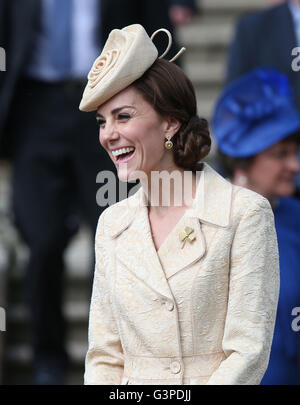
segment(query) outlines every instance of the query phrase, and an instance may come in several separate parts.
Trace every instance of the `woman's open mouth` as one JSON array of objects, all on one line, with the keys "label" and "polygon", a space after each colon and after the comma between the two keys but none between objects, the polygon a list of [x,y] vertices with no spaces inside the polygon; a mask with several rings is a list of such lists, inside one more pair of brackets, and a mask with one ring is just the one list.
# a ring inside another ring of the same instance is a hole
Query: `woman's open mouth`
[{"label": "woman's open mouth", "polygon": [[124,148],[114,151],[113,150],[113,155],[115,158],[116,164],[118,165],[122,163],[127,163],[133,156],[135,152],[135,148],[133,147],[127,147],[129,148]]}]

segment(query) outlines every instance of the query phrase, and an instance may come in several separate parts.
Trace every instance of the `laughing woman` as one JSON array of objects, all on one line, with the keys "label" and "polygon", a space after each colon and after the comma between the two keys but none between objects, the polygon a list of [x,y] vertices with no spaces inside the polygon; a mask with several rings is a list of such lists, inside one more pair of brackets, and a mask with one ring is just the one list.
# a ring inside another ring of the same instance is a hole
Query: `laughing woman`
[{"label": "laughing woman", "polygon": [[[171,62],[157,57],[157,50],[141,25],[135,25],[112,31],[101,54],[92,67],[80,107],[84,111],[95,111],[100,129],[99,136],[100,142],[116,165],[119,179],[123,181],[140,180],[141,186],[135,194],[107,208],[99,218],[95,247],[96,263],[89,322],[89,346],[86,358],[85,384],[259,384],[267,367],[272,340],[279,288],[278,250],[272,210],[268,200],[253,191],[232,185],[201,160],[208,154],[211,142],[207,122],[198,116],[195,93],[192,85],[181,69]],[[152,181],[155,174],[176,179],[166,185]]]}]

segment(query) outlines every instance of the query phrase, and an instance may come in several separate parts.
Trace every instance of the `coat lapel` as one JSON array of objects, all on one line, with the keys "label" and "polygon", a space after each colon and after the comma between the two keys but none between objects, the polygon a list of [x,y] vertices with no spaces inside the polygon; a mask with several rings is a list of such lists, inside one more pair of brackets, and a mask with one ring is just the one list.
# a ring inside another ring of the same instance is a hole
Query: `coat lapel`
[{"label": "coat lapel", "polygon": [[153,242],[148,216],[148,211],[144,194],[141,187],[133,196],[126,200],[122,201],[119,207],[115,207],[116,211],[116,215],[110,215],[104,226],[108,235],[112,238],[116,239],[115,253],[117,262],[118,261],[139,280],[156,293],[168,298],[172,300],[172,295]]},{"label": "coat lapel", "polygon": [[[172,299],[172,295],[168,282],[168,278],[191,265],[202,259],[206,252],[206,244],[205,235],[202,229],[202,223],[217,227],[227,227],[230,219],[231,195],[232,185],[218,174],[208,165],[204,163],[204,168],[200,175],[195,198],[193,202],[192,208],[188,209],[167,237],[157,253],[152,239],[145,196],[141,188],[130,198],[119,203],[115,208],[116,212],[111,214],[105,224],[105,232],[112,238],[116,238],[116,259],[149,288],[162,295]],[[196,237],[192,242],[187,241],[182,249],[179,234],[187,226],[191,227]]]},{"label": "coat lapel", "polygon": [[[206,252],[206,244],[204,235],[201,228],[201,224],[198,218],[188,217],[185,213],[184,215],[171,232],[158,251],[159,258],[165,272],[166,278],[168,279],[179,271],[184,269],[200,260]],[[184,245],[179,236],[180,232],[183,232],[187,226],[193,229],[193,234],[195,238],[192,242],[186,241]]]},{"label": "coat lapel", "polygon": [[219,227],[228,227],[230,221],[232,194],[232,184],[220,175],[206,163],[204,163],[204,170],[202,171],[196,194],[192,208],[186,212],[186,215],[199,218],[202,223],[209,224]]},{"label": "coat lapel", "polygon": [[[203,231],[203,224],[208,224],[211,228],[228,227],[230,220],[232,184],[227,181],[208,165],[204,163],[204,168],[202,172],[199,172],[199,180],[195,197],[192,208],[187,210],[182,218],[174,228],[160,248],[158,252],[161,262],[165,270],[167,279],[182,270],[202,259],[206,252],[207,247],[207,243],[205,235]],[[192,228],[196,237],[194,241],[190,242],[186,242],[183,248],[181,248],[182,244],[179,237],[179,233],[185,230],[186,226]]]}]

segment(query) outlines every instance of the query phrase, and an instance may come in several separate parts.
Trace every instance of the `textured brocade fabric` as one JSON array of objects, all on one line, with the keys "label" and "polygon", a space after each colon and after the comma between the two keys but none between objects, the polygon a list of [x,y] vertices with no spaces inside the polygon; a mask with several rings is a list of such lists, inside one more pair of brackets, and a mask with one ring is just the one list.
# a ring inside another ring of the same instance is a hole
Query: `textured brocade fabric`
[{"label": "textured brocade fabric", "polygon": [[[147,208],[140,202],[144,199],[141,188],[131,199],[133,203],[129,205],[126,199],[104,211],[99,220],[96,238],[96,264],[89,322],[89,343],[84,380],[85,384],[259,384],[267,367],[273,335],[279,288],[279,275],[278,252],[273,213],[269,202],[261,196],[249,190],[233,186],[206,164],[201,175],[202,183],[198,186],[193,209],[188,210],[176,225],[156,252],[151,234]],[[178,236],[185,226],[190,226],[195,230],[196,240],[180,249],[181,243]]]}]

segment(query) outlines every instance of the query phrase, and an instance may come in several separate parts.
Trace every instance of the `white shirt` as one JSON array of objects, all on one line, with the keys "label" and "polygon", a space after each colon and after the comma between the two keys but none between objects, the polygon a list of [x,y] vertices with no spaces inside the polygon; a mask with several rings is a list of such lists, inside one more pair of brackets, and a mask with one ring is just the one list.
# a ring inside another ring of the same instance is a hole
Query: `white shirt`
[{"label": "white shirt", "polygon": [[39,26],[29,60],[24,72],[26,76],[37,79],[49,82],[74,78],[86,78],[94,60],[100,55],[101,51],[100,46],[101,42],[99,24],[101,23],[100,8],[100,0],[73,0],[73,9],[71,25],[72,26],[71,33],[72,38],[71,43],[71,53],[72,63],[70,77],[65,77],[51,65],[50,54],[50,23],[51,8],[53,4],[52,0],[42,0],[41,7],[41,17]]}]

